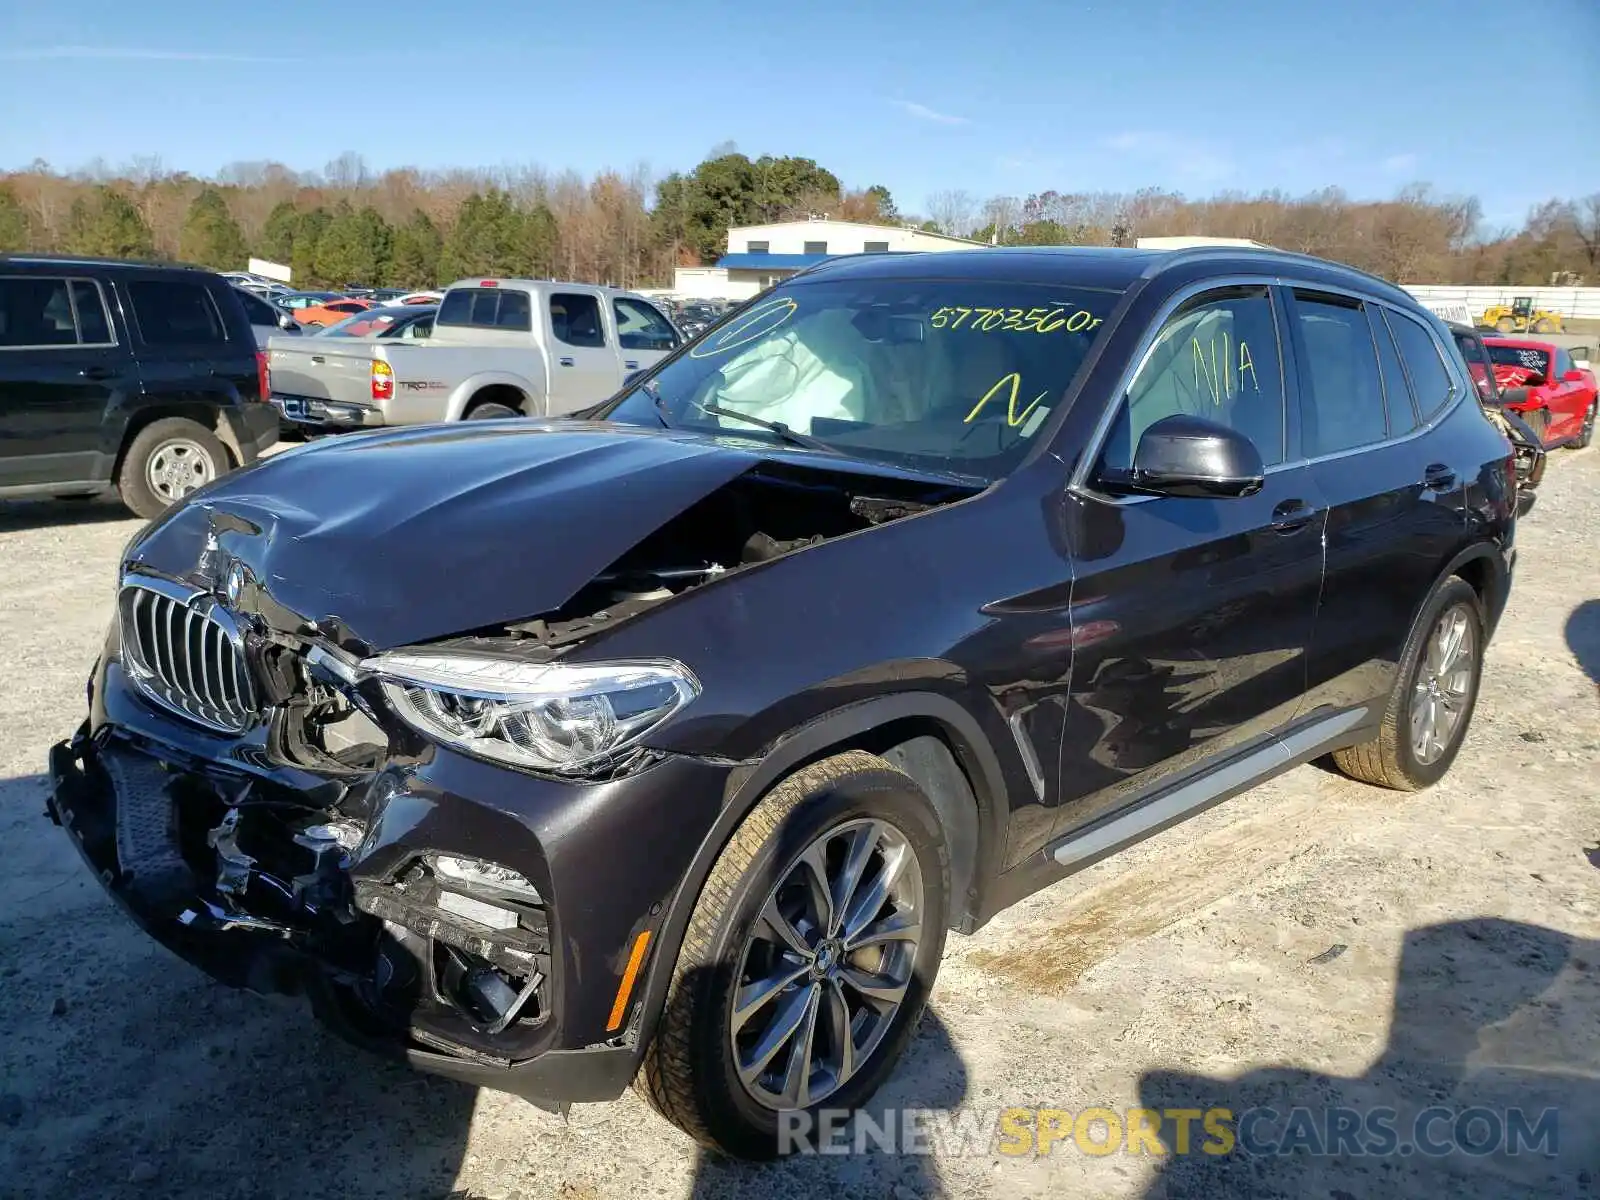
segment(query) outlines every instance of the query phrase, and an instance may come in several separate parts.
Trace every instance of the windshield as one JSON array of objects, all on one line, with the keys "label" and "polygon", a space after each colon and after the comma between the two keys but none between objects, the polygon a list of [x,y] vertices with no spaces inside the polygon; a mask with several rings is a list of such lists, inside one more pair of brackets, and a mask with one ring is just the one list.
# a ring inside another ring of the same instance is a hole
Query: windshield
[{"label": "windshield", "polygon": [[1115,291],[1066,286],[979,281],[851,279],[828,280],[824,277],[783,286],[705,335],[605,414],[609,419],[781,441],[784,434],[755,424],[775,422],[843,454],[913,469],[957,473],[992,480],[1003,476],[1026,455],[1098,334],[1118,295]]},{"label": "windshield", "polygon": [[1538,348],[1500,345],[1490,344],[1487,348],[1492,362],[1498,366],[1521,368],[1542,375],[1548,374],[1549,357],[1546,352]]}]

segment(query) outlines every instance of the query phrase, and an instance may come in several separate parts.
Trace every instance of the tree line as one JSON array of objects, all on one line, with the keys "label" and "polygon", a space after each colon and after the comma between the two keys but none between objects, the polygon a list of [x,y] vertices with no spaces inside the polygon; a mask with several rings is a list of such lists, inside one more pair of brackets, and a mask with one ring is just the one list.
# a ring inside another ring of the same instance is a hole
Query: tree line
[{"label": "tree line", "polygon": [[0,176],[0,249],[179,259],[219,269],[242,269],[251,255],[291,265],[299,286],[424,286],[473,275],[515,275],[595,281],[626,287],[669,284],[674,266],[714,262],[724,252],[729,227],[812,216],[917,227],[1004,245],[1130,245],[1140,236],[1198,234],[1244,238],[1345,262],[1397,281],[1501,284],[1600,283],[1600,194],[1541,203],[1518,228],[1486,229],[1476,198],[1443,196],[1418,183],[1384,200],[1356,199],[1333,187],[1307,195],[1225,193],[1200,199],[1154,188],[1133,192],[1061,191],[983,198],[954,189],[928,196],[922,214],[902,213],[881,184],[853,189],[809,157],[763,155],[753,159],[724,144],[691,170],[653,179],[647,170],[551,173],[535,167],[433,171],[404,168],[374,173],[356,153],[345,154],[315,173],[268,162],[235,162],[209,180],[169,170],[156,158],[141,158],[114,170],[100,162],[67,174],[41,162]]}]

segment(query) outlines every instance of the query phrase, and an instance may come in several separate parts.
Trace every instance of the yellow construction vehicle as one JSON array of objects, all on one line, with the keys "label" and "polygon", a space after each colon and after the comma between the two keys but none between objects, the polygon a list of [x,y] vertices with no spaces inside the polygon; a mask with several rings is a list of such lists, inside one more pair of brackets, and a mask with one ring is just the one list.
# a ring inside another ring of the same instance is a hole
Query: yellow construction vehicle
[{"label": "yellow construction vehicle", "polygon": [[1501,334],[1524,333],[1530,332],[1540,334],[1563,332],[1563,319],[1560,313],[1534,309],[1532,297],[1515,297],[1511,306],[1499,305],[1492,306],[1485,310],[1478,323],[1480,327],[1491,327]]}]

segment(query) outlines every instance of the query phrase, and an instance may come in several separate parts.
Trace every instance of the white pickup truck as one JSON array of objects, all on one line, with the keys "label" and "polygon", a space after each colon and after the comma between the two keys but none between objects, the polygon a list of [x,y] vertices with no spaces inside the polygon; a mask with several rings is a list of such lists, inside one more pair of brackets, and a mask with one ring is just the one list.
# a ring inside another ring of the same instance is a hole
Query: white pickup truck
[{"label": "white pickup truck", "polygon": [[616,393],[628,373],[652,365],[681,344],[682,336],[660,310],[640,296],[600,286],[531,280],[483,278],[459,281],[445,292],[428,339],[307,337],[271,339],[269,354],[271,393],[287,424],[318,430],[426,423],[476,418],[561,415],[589,407]]}]

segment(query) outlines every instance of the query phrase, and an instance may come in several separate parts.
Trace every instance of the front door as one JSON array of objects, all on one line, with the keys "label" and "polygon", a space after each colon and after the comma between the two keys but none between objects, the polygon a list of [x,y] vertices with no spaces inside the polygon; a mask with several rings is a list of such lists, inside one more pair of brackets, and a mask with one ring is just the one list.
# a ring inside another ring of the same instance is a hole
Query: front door
[{"label": "front door", "polygon": [[115,447],[104,444],[106,413],[120,407],[124,396],[138,391],[138,375],[128,346],[117,341],[100,284],[91,279],[29,275],[0,276],[0,490],[40,485],[105,482],[110,479]]},{"label": "front door", "polygon": [[594,405],[614,394],[621,386],[623,370],[614,340],[608,335],[598,292],[577,288],[549,293],[546,318],[550,361],[550,384],[549,415],[561,415]]},{"label": "front door", "polygon": [[638,299],[623,296],[614,298],[612,305],[618,343],[623,359],[623,369],[625,373],[638,369],[648,369],[678,347],[680,340],[678,333],[664,316],[650,304]]},{"label": "front door", "polygon": [[[1063,835],[1138,798],[1165,780],[1271,733],[1291,721],[1301,706],[1321,578],[1324,511],[1305,465],[1284,465],[1290,444],[1279,318],[1271,288],[1251,285],[1203,292],[1168,316],[1120,405],[1085,487],[1073,494],[1067,532],[1076,571],[1072,600],[1073,658],[1071,696],[1060,770],[1062,802],[1057,832]],[[1157,420],[1183,413],[1223,423],[1251,437],[1268,469],[1262,490],[1253,496],[1222,498],[1117,496],[1095,486],[1127,474],[1141,433]]]}]

